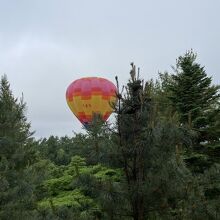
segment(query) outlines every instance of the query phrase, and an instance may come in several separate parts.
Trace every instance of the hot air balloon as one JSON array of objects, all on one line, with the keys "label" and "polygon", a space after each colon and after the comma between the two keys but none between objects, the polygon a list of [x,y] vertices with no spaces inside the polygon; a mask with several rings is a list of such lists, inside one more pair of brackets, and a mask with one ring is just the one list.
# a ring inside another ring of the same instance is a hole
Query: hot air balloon
[{"label": "hot air balloon", "polygon": [[69,85],[66,91],[66,97],[67,103],[69,107],[73,113],[86,128],[93,120],[93,116],[97,114],[100,115],[103,121],[106,121],[112,112],[113,111],[111,103],[116,103],[116,88],[114,84],[108,80],[103,78],[97,77],[85,77],[87,78],[82,78],[74,81]]}]

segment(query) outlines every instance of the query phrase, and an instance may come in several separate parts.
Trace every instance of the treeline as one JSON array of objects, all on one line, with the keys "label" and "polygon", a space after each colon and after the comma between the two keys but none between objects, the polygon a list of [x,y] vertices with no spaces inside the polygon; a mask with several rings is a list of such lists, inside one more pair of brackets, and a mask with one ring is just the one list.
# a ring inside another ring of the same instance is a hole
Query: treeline
[{"label": "treeline", "polygon": [[113,106],[115,113],[115,124],[102,123],[97,115],[85,133],[75,134],[71,137],[57,137],[53,136],[39,140],[35,140],[29,123],[25,115],[26,106],[23,100],[16,99],[11,92],[9,83],[6,76],[2,76],[0,83],[0,220],[58,220],[62,219],[91,220],[110,219],[108,220],[181,219],[220,219],[220,86],[212,85],[212,78],[207,76],[204,67],[197,63],[195,53],[189,51],[178,58],[172,73],[161,73],[156,81],[151,80],[147,81],[142,80],[134,64],[131,64],[130,79],[126,86],[120,86],[116,76],[118,103]]}]

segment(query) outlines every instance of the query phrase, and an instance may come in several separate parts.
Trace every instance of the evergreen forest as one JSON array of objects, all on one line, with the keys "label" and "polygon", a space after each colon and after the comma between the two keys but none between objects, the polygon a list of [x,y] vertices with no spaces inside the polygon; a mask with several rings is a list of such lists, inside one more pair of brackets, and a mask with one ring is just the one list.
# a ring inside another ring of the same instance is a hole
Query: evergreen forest
[{"label": "evergreen forest", "polygon": [[115,77],[117,104],[112,104],[115,119],[112,123],[108,122],[103,123],[98,116],[94,117],[92,123],[84,132],[62,137],[52,136],[46,138],[36,139],[30,123],[26,115],[27,105],[24,99],[15,97],[10,86],[9,80],[6,75],[1,75],[0,86],[0,220],[146,220],[220,220],[220,86],[213,83],[212,76],[207,73],[205,67],[197,61],[197,55],[192,51],[188,51],[177,58],[171,72],[159,73],[156,80],[142,78],[140,70],[132,62],[127,85],[120,85],[120,78]]}]

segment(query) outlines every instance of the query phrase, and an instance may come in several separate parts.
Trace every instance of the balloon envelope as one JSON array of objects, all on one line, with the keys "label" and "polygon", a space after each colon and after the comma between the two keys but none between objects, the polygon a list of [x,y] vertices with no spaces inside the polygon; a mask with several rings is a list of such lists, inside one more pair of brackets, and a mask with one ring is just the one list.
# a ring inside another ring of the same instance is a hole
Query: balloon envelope
[{"label": "balloon envelope", "polygon": [[114,84],[108,80],[103,78],[95,77],[87,77],[76,80],[71,83],[67,89],[66,93],[66,97],[67,103],[69,107],[74,114],[79,120],[82,124],[87,125],[92,121],[94,114],[98,114],[102,117],[103,121],[107,120],[113,110],[110,103],[116,103],[116,88]]}]

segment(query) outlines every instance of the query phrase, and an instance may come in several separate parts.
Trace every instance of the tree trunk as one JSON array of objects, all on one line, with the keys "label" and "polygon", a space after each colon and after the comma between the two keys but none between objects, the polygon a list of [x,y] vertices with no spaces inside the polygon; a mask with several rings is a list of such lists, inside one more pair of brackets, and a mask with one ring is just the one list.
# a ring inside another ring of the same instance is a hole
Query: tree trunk
[{"label": "tree trunk", "polygon": [[141,195],[139,197],[138,195],[136,202],[135,200],[133,206],[134,220],[144,220],[144,203],[143,196]]}]

